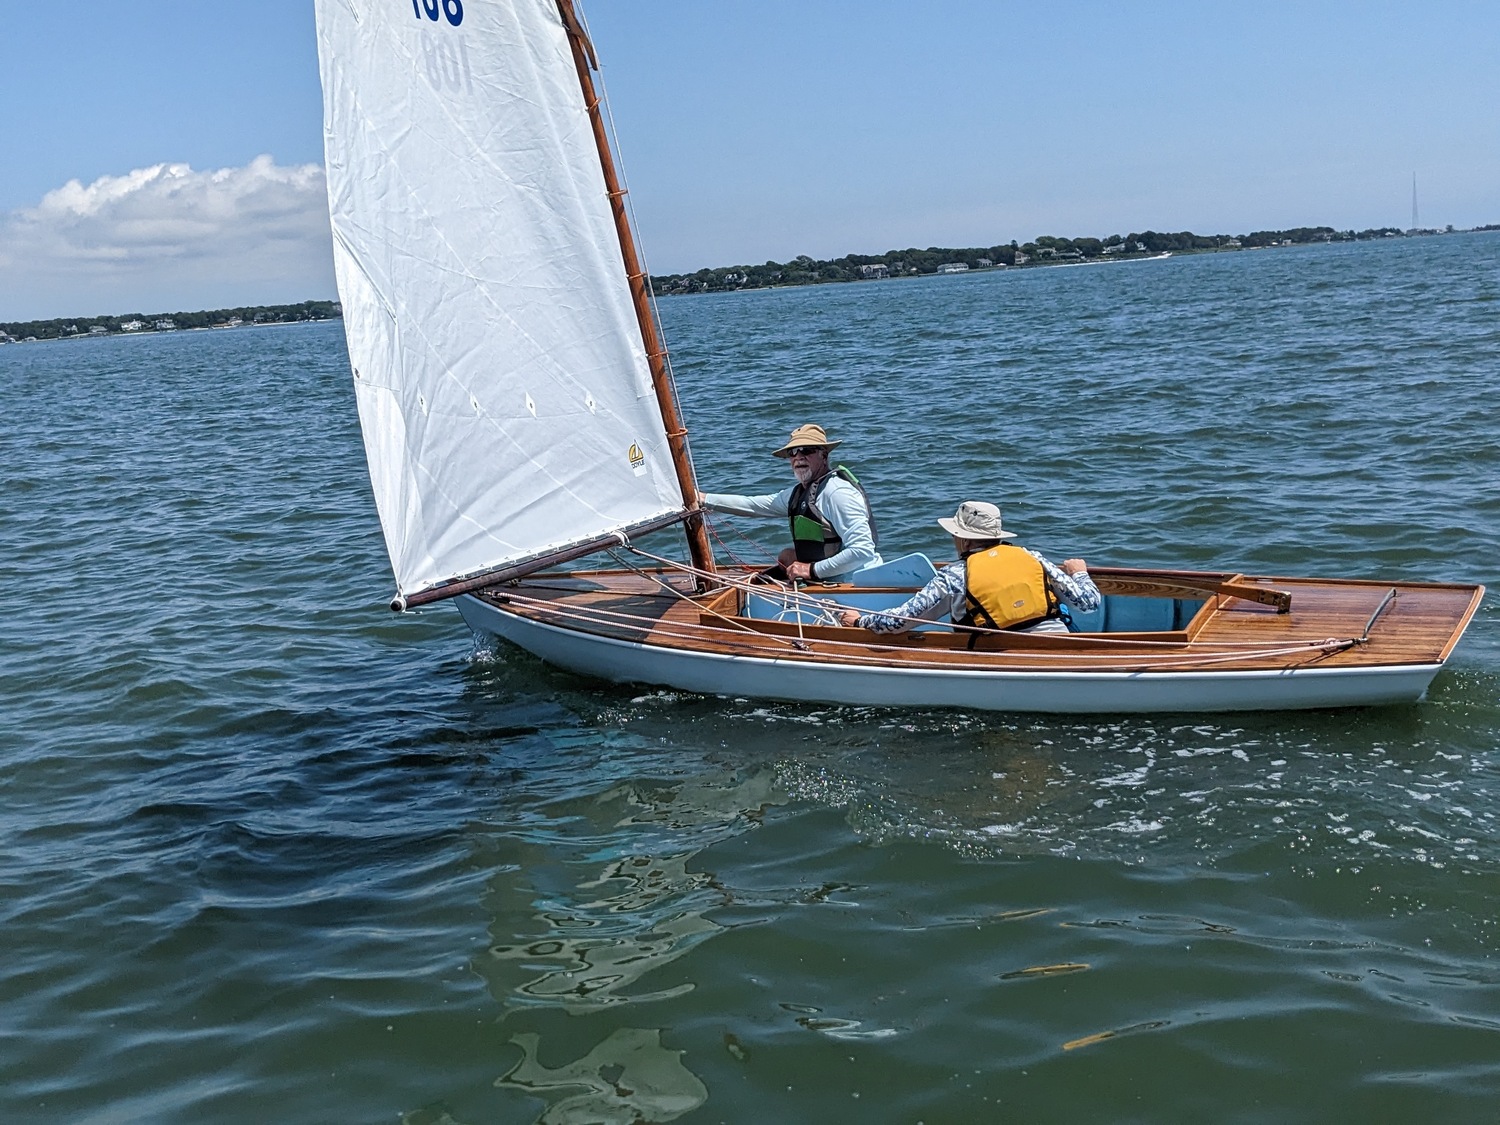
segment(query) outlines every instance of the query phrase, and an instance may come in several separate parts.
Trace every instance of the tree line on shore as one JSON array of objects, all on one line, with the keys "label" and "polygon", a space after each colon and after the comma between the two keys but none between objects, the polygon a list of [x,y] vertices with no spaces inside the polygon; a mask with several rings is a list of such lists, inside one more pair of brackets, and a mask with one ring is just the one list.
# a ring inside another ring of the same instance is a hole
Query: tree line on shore
[{"label": "tree line on shore", "polygon": [[122,335],[166,331],[262,324],[320,321],[341,318],[341,307],[337,301],[305,301],[297,304],[244,307],[201,311],[145,314],[129,313],[110,316],[57,318],[45,320],[0,323],[0,333],[17,341],[62,339],[83,336]]},{"label": "tree line on shore", "polygon": [[[691,273],[651,275],[652,290],[658,296],[682,293],[714,292],[863,280],[868,278],[934,274],[945,268],[980,269],[1159,255],[1165,253],[1237,250],[1279,245],[1366,240],[1437,231],[1404,232],[1394,227],[1339,231],[1325,225],[1235,236],[1147,231],[1098,239],[1039,236],[1035,241],[983,247],[891,250],[879,255],[850,254],[830,261],[801,255],[784,264],[769,260],[764,265],[705,268]],[[154,314],[135,313],[0,323],[0,342],[51,339],[275,323],[317,321],[341,318],[342,310],[337,301],[309,301],[293,304]],[[1471,228],[1475,231],[1500,230],[1500,223]]]},{"label": "tree line on shore", "polygon": [[652,289],[658,295],[778,287],[929,274],[961,267],[971,270],[1158,255],[1165,252],[1194,252],[1248,249],[1276,245],[1363,240],[1398,236],[1404,232],[1392,227],[1339,231],[1325,225],[1278,231],[1260,231],[1238,236],[1146,231],[1098,239],[1040,236],[1034,241],[985,247],[906,249],[871,255],[852,254],[832,260],[817,260],[803,254],[785,263],[770,261],[758,266],[742,265],[701,269],[693,273],[652,275]]}]

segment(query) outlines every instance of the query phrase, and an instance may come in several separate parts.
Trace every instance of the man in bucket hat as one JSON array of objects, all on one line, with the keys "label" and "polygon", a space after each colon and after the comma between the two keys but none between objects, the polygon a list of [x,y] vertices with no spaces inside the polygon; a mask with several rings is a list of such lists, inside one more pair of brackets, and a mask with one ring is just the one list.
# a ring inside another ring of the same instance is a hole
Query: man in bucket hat
[{"label": "man in bucket hat", "polygon": [[1036,552],[1008,543],[1016,534],[1003,528],[1000,508],[982,501],[965,501],[951,519],[941,518],[936,522],[951,534],[959,561],[945,567],[908,601],[886,612],[843,611],[839,618],[845,627],[860,627],[879,633],[902,633],[920,622],[948,616],[954,624],[1033,632],[1067,632],[1061,605],[1088,612],[1099,607],[1102,598],[1082,559],[1066,559],[1060,568]]},{"label": "man in bucket hat", "polygon": [[803,581],[837,579],[882,561],[877,551],[873,519],[866,493],[852,473],[842,465],[832,469],[828,460],[829,452],[842,442],[830,439],[821,426],[809,424],[796,427],[787,442],[772,454],[787,460],[798,481],[777,493],[759,496],[705,493],[702,500],[710,509],[735,515],[785,517],[789,522],[794,546],[781,551],[777,564],[789,579]]}]

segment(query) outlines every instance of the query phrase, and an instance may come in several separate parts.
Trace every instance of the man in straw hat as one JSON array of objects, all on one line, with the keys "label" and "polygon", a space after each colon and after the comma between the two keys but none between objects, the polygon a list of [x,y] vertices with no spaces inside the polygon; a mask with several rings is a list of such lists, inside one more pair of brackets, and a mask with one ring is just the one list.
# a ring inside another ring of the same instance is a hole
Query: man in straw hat
[{"label": "man in straw hat", "polygon": [[1067,632],[1060,606],[1065,605],[1086,613],[1100,606],[1102,598],[1082,559],[1066,559],[1060,568],[1036,552],[1006,542],[1016,535],[1003,529],[1000,509],[994,504],[968,500],[960,505],[953,518],[936,521],[951,535],[960,560],[944,568],[910,599],[889,611],[865,613],[850,609],[840,613],[843,626],[864,628],[879,633],[902,633],[920,622],[948,615],[954,624],[1033,632]]},{"label": "man in straw hat", "polygon": [[854,475],[842,465],[831,469],[828,459],[829,452],[842,442],[829,439],[821,425],[800,425],[773,455],[789,461],[797,483],[771,495],[757,496],[705,493],[702,500],[710,509],[736,515],[782,517],[789,521],[794,546],[781,551],[778,563],[789,579],[802,581],[835,579],[882,561],[877,550],[873,519],[867,496]]}]

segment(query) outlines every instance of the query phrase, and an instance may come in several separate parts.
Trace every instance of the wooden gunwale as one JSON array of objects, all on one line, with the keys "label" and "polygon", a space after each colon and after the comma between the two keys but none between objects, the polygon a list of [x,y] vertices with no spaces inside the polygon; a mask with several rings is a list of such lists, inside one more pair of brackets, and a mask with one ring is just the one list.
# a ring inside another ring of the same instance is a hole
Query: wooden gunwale
[{"label": "wooden gunwale", "polygon": [[1468,606],[1462,617],[1461,622],[1453,629],[1448,641],[1441,651],[1438,662],[1445,662],[1461,638],[1469,623],[1480,606],[1486,589],[1482,584],[1473,588],[1473,592]]},{"label": "wooden gunwale", "polygon": [[[663,614],[655,623],[638,616],[639,623],[627,626],[597,620],[564,604],[547,607],[486,598],[501,609],[527,619],[578,632],[657,647],[725,656],[754,657],[781,662],[827,663],[875,667],[950,670],[1121,672],[1181,671],[1206,669],[1282,670],[1317,662],[1325,653],[1303,649],[1274,661],[1208,651],[1195,658],[1191,653],[1179,652],[1172,667],[1152,666],[1164,654],[1157,652],[1122,653],[1116,650],[1092,653],[1048,652],[1026,650],[969,652],[961,649],[937,649],[850,639],[851,630],[811,627],[799,638],[705,626]],[[649,608],[637,603],[636,611]]]},{"label": "wooden gunwale", "polygon": [[[578,631],[655,646],[784,661],[847,662],[867,666],[960,669],[1166,672],[1197,670],[1289,670],[1300,667],[1362,667],[1443,664],[1480,603],[1484,588],[1459,584],[1231,576],[1238,581],[1289,588],[1295,597],[1293,613],[1278,613],[1274,607],[1234,596],[1210,598],[1185,630],[1151,634],[1005,635],[1003,649],[984,642],[969,652],[966,637],[937,633],[875,637],[859,630],[718,617],[705,611],[738,594],[732,588],[695,596],[692,577],[678,572],[614,570],[550,574],[485,591],[478,596],[510,614]],[[1115,580],[1144,584],[1149,577],[1223,582],[1227,576],[1188,572],[1101,570],[1094,572],[1103,589]],[[1332,651],[1308,646],[1327,640],[1355,641],[1378,603],[1393,586],[1399,595],[1371,630],[1369,641]],[[815,596],[835,599],[849,587],[820,588]]]}]

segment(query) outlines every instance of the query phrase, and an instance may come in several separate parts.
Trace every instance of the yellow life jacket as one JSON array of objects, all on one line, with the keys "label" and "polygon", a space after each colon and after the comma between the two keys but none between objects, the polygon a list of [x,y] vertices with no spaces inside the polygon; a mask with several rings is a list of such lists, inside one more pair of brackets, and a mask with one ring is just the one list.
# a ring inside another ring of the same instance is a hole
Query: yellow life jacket
[{"label": "yellow life jacket", "polygon": [[965,559],[967,623],[998,629],[1005,629],[1036,622],[1058,614],[1058,600],[1040,563],[1025,548],[1003,544],[970,555]]}]

